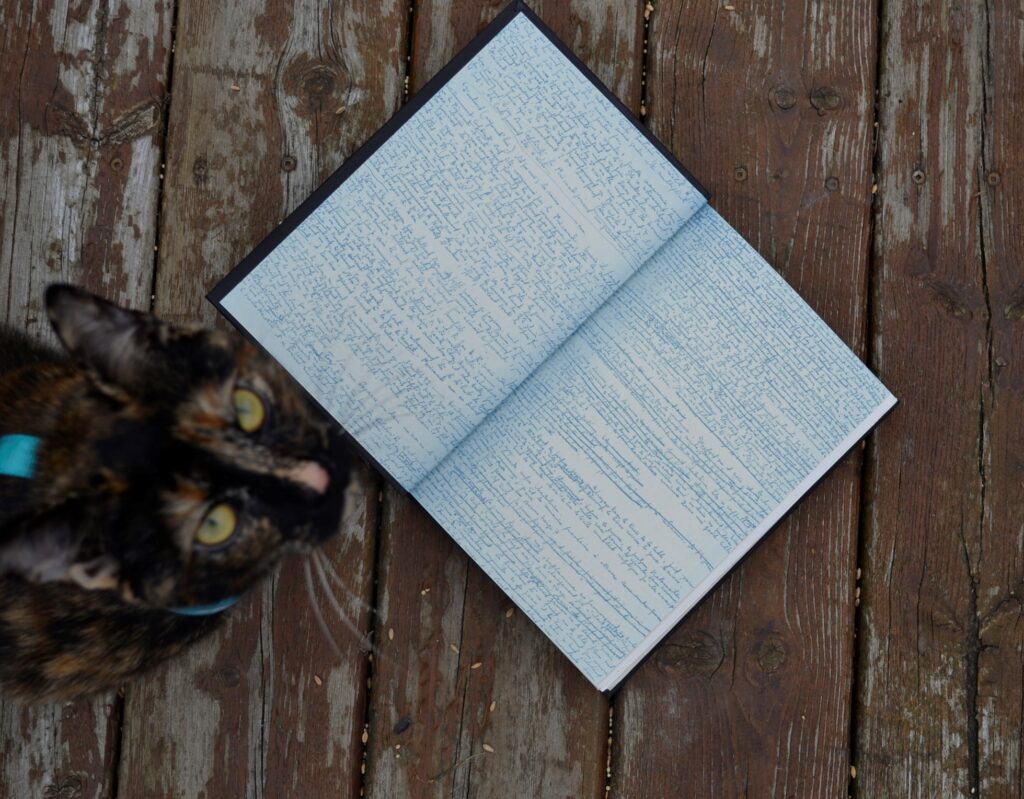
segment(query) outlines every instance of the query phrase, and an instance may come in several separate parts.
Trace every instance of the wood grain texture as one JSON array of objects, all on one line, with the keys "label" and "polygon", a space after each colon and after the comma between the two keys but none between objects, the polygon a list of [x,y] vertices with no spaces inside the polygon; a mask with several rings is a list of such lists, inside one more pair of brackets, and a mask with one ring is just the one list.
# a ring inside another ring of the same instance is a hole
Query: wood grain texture
[{"label": "wood grain texture", "polygon": [[[50,282],[71,281],[134,307],[148,308],[152,269],[172,14],[171,0],[139,5],[113,0],[93,2],[0,3],[0,229],[0,321],[42,339],[53,339],[42,305],[43,291]],[[27,708],[0,699],[0,796],[35,795],[109,797],[119,715],[113,694],[87,701]]]},{"label": "wood grain texture", "polygon": [[1021,6],[969,2],[951,6],[885,5],[880,81],[879,202],[877,210],[873,364],[904,405],[880,431],[871,462],[865,535],[864,598],[856,736],[859,796],[1019,796],[1021,792],[1021,683],[1024,630],[1021,614],[1024,420],[1021,311],[1021,145]]},{"label": "wood grain texture", "polygon": [[[371,707],[366,795],[372,797],[474,796],[600,797],[604,794],[608,703],[522,614],[511,610],[511,603],[411,501],[390,489],[386,495],[379,580],[379,611],[376,638],[383,655],[375,661]],[[540,2],[531,6],[624,101],[639,110],[641,8],[635,4],[592,2]],[[417,90],[506,5],[502,2],[425,2],[416,4],[410,89]]]},{"label": "wood grain texture", "polygon": [[[711,192],[711,204],[738,229],[857,353],[864,352],[873,119],[875,20],[873,4],[797,2],[704,3],[661,0],[650,17],[646,106],[649,126]],[[849,738],[855,579],[861,454],[852,453],[725,579],[622,688],[616,698],[612,794],[619,797],[690,796],[845,796],[849,777]]]},{"label": "wood grain texture", "polygon": [[[158,313],[168,318],[212,322],[215,314],[204,293],[395,111],[400,103],[406,46],[407,6],[397,2],[268,2],[260,3],[183,4],[179,9],[155,303]],[[129,691],[126,703],[123,754],[120,769],[121,795],[200,797],[313,795],[327,789],[343,795],[358,792],[368,663],[360,636],[349,634],[321,586],[316,594],[343,652],[336,656],[316,625],[302,579],[301,563],[294,561],[239,606],[221,633]],[[364,470],[356,481],[342,534],[324,549],[348,590],[334,586],[344,615],[363,631],[372,624],[364,607],[371,598],[378,478]]]}]

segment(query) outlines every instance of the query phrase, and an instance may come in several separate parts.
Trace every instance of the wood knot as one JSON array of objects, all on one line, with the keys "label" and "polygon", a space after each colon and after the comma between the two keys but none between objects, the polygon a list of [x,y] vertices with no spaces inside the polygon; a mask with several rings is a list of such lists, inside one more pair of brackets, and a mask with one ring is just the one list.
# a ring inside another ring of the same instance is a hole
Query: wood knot
[{"label": "wood knot", "polygon": [[840,186],[840,183],[837,177],[833,176],[828,176],[825,182],[825,186],[826,190],[830,192],[834,192],[838,190]]},{"label": "wood knot", "polygon": [[73,110],[53,101],[45,107],[45,133],[49,136],[57,137],[64,136],[70,139],[73,144],[79,147],[89,146],[92,142],[92,137],[88,125],[82,116]]},{"label": "wood knot", "polygon": [[1007,303],[1004,308],[1004,316],[1007,320],[1015,322],[1024,320],[1024,285],[1023,283],[1010,292]]},{"label": "wood knot", "polygon": [[302,55],[294,60],[286,69],[283,78],[283,85],[287,93],[299,101],[296,111],[301,115],[308,116],[321,112],[328,111],[333,115],[336,109],[342,104],[338,84],[343,82],[337,66]]},{"label": "wood knot", "polygon": [[918,287],[927,290],[934,301],[947,313],[957,319],[968,320],[973,319],[973,307],[975,303],[964,289],[928,275],[918,279]]},{"label": "wood knot", "polygon": [[758,644],[755,653],[756,660],[761,670],[767,674],[771,674],[778,670],[785,662],[788,655],[782,637],[772,634]]},{"label": "wood knot", "polygon": [[198,185],[202,185],[206,182],[209,171],[208,163],[206,159],[201,157],[195,159],[192,170],[193,176],[193,182]]},{"label": "wood knot", "polygon": [[43,792],[43,796],[47,799],[73,799],[82,795],[85,785],[85,781],[80,775],[71,775],[59,781],[46,785]]},{"label": "wood knot", "polygon": [[661,670],[669,674],[678,674],[711,678],[721,665],[725,654],[720,641],[707,632],[699,631],[686,634],[674,641],[663,645],[656,656],[656,663]]},{"label": "wood knot", "polygon": [[841,105],[841,98],[838,92],[834,88],[826,86],[814,88],[810,95],[810,101],[812,106],[822,115],[828,112],[837,110]]},{"label": "wood knot", "polygon": [[241,676],[237,668],[228,666],[221,669],[219,675],[222,683],[227,687],[231,688],[236,687],[240,684]]}]

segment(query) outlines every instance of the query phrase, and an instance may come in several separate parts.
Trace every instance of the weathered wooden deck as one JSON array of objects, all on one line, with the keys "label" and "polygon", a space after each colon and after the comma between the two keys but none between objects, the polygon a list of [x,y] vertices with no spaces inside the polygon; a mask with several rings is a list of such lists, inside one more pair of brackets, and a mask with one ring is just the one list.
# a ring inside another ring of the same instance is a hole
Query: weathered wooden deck
[{"label": "weathered wooden deck", "polygon": [[[765,255],[901,399],[901,404],[680,627],[611,700],[595,692],[440,531],[369,471],[360,476],[360,516],[328,550],[354,595],[378,609],[371,615],[350,600],[347,611],[375,639],[387,657],[371,663],[351,636],[339,660],[315,628],[294,562],[241,606],[223,634],[119,695],[33,710],[0,703],[0,795],[7,797],[311,797],[315,796],[628,797],[1009,797],[1024,791],[1024,586],[1024,7],[1019,1],[657,0],[655,9],[624,0],[534,0],[533,7],[710,189],[714,206]],[[0,6],[0,278],[6,322],[46,337],[40,296],[50,280],[73,281],[172,318],[215,320],[203,293],[382,123],[504,5],[504,0],[255,0],[251,2],[2,0]]]}]

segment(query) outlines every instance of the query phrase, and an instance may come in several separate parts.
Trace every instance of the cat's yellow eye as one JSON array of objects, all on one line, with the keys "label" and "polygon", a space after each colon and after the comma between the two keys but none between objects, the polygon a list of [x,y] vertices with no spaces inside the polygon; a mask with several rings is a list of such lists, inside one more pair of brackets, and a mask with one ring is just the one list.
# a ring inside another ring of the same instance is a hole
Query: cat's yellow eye
[{"label": "cat's yellow eye", "polygon": [[237,514],[230,504],[222,503],[215,506],[207,513],[196,532],[195,541],[205,546],[217,546],[227,541],[235,532],[237,525]]},{"label": "cat's yellow eye", "polygon": [[263,402],[255,392],[244,388],[238,388],[233,391],[233,402],[236,414],[237,423],[242,430],[248,433],[252,433],[260,429],[265,420],[266,414]]}]

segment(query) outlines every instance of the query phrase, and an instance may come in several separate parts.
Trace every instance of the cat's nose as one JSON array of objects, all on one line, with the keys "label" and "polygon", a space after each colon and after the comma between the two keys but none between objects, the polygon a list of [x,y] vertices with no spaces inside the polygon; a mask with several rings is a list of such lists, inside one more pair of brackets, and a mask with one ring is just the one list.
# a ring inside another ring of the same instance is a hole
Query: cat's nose
[{"label": "cat's nose", "polygon": [[306,461],[300,463],[288,472],[288,478],[309,488],[319,494],[325,494],[330,484],[330,476],[327,470],[317,463],[312,461]]}]

